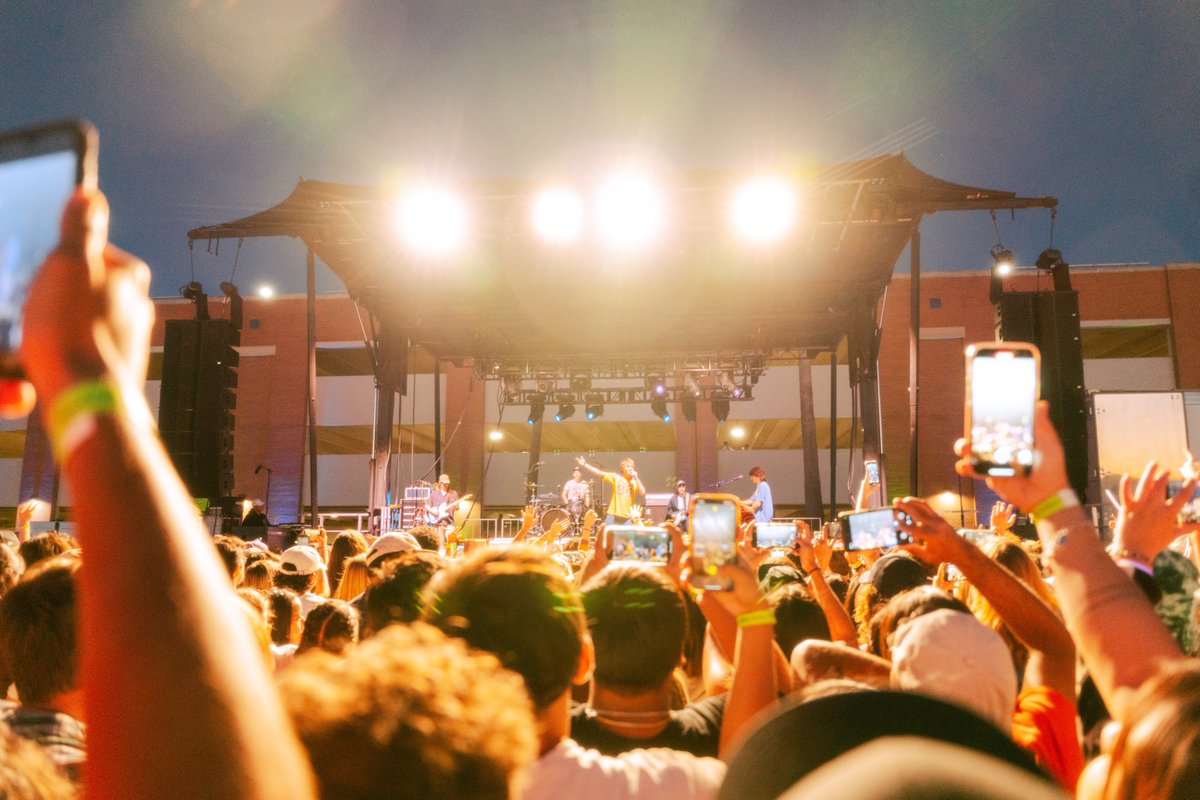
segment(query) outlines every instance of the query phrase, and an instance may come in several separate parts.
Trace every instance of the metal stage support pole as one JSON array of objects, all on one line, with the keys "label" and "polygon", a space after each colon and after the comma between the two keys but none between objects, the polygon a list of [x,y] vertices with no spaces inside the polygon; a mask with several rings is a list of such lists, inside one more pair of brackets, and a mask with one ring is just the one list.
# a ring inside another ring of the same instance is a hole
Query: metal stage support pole
[{"label": "metal stage support pole", "polygon": [[[309,247],[306,260],[307,274],[307,325],[308,347],[308,413],[307,417],[308,431],[310,502],[310,523],[314,528],[318,523],[318,483],[317,466],[318,462],[317,443],[316,354],[316,300],[315,277],[315,255],[313,250]],[[301,517],[303,517],[303,507],[301,503]]]},{"label": "metal stage support pole", "polygon": [[434,423],[433,439],[434,451],[434,473],[435,479],[441,475],[444,469],[442,446],[442,413],[441,390],[441,360],[435,357],[434,361],[433,382],[433,401]]},{"label": "metal stage support pole", "polygon": [[812,365],[806,351],[799,361],[799,387],[805,488],[804,497],[805,516],[820,518],[823,510],[822,487],[819,471],[819,461],[812,379]]},{"label": "metal stage support pole", "polygon": [[837,498],[838,480],[837,476],[838,426],[837,394],[838,384],[838,360],[837,345],[830,352],[830,440],[829,461],[830,491],[829,520],[837,520]]},{"label": "metal stage support pole", "polygon": [[909,492],[911,496],[919,496],[919,385],[921,304],[920,289],[920,237],[919,224],[913,224],[910,244],[910,336],[909,349],[910,353],[909,378],[910,427],[909,435],[910,457]]},{"label": "metal stage support pole", "polygon": [[378,535],[384,528],[383,515],[387,513],[390,491],[390,462],[396,392],[392,386],[385,386],[377,375],[375,382],[375,394],[372,445],[371,475],[370,480],[368,506],[371,511],[370,518],[371,533]]},{"label": "metal stage support pole", "polygon": [[[538,488],[539,481],[541,446],[544,418],[544,411],[533,423],[532,430],[528,471],[525,480]],[[529,494],[537,495],[536,491]]]}]

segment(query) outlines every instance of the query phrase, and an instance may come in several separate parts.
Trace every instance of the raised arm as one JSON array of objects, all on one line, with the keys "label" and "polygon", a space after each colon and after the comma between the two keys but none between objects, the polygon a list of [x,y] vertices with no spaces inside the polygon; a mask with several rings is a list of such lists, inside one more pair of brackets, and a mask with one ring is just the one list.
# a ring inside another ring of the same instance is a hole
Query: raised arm
[{"label": "raised arm", "polygon": [[[147,297],[149,272],[144,263],[107,245],[108,207],[101,194],[76,195],[64,215],[62,242],[31,286],[21,360],[41,399],[52,440],[72,489],[75,529],[87,556],[87,567],[81,573],[81,672],[89,734],[86,784],[90,796],[133,798],[305,798],[315,796],[309,768],[232,588],[187,493],[159,441],[143,393],[153,309]],[[113,521],[112,508],[121,508],[119,523]]]},{"label": "raised arm", "polygon": [[809,524],[799,519],[796,523],[796,547],[808,587],[812,592],[823,613],[828,624],[832,641],[842,642],[852,647],[859,646],[856,627],[853,620],[827,582],[822,568],[817,559],[812,539],[813,535]]},{"label": "raised arm", "polygon": [[[1143,594],[1106,553],[1095,528],[1069,490],[1062,447],[1049,416],[1049,406],[1043,401],[1038,404],[1035,421],[1035,436],[1040,457],[1029,476],[987,479],[991,487],[1023,511],[1032,514],[1055,580],[1055,589],[1065,622],[1099,690],[1116,718],[1123,718],[1130,694],[1168,662],[1183,655]],[[967,444],[962,440],[955,446],[960,457],[957,467],[960,474],[976,478],[967,456]]]},{"label": "raised arm", "polygon": [[896,501],[896,507],[910,514],[912,524],[902,524],[913,536],[916,543],[902,547],[927,563],[951,563],[959,567],[964,576],[990,603],[1012,632],[1031,652],[1026,674],[1026,685],[1046,685],[1072,700],[1075,696],[1075,646],[1066,627],[1054,611],[1028,586],[1003,566],[990,558],[972,542],[958,535],[954,529],[923,500],[909,497]]},{"label": "raised arm", "polygon": [[580,456],[576,460],[577,464],[581,467],[598,476],[602,477],[608,473],[591,465],[587,462],[585,457]]}]

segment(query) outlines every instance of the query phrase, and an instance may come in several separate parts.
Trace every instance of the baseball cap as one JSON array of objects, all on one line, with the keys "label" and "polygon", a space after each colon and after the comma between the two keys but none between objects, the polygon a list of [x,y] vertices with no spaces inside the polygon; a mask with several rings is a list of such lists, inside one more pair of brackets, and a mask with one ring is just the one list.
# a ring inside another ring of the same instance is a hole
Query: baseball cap
[{"label": "baseball cap", "polygon": [[368,567],[375,566],[378,560],[387,555],[404,552],[421,550],[421,546],[414,536],[407,532],[392,532],[380,536],[367,551],[365,560]]},{"label": "baseball cap", "polygon": [[280,572],[287,574],[302,575],[312,574],[323,568],[324,564],[316,550],[310,546],[301,545],[289,548],[282,553],[281,559]]}]

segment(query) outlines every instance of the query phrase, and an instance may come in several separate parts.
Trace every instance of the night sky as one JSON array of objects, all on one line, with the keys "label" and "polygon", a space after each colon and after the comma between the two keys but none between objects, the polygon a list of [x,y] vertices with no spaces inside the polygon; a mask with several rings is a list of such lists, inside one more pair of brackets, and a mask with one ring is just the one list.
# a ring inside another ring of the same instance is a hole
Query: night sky
[{"label": "night sky", "polygon": [[[397,2],[144,0],[64,3],[0,1],[0,126],[7,128],[69,115],[89,117],[101,133],[101,183],[114,207],[113,239],[152,264],[155,296],[171,295],[191,276],[186,230],[256,212],[285,198],[298,178],[384,184],[418,174],[453,180],[497,176],[536,179],[564,163],[602,165],[611,154],[635,152],[666,167],[795,167],[904,150],[917,167],[947,180],[1061,200],[1053,240],[1070,263],[1200,261],[1200,4],[1187,2],[1062,4],[1041,2],[818,3],[795,0],[574,2],[570,0]],[[987,213],[933,215],[922,225],[923,264],[926,269],[984,269],[996,235]],[[285,292],[303,289],[303,247],[294,241],[248,241],[238,261],[236,282],[245,288],[267,280]],[[1026,265],[1049,243],[1049,213],[1039,210],[1000,215],[1000,236]],[[230,276],[235,248],[227,242],[218,257],[196,247],[195,275],[211,287]],[[338,280],[321,268],[320,289],[338,290]]]}]

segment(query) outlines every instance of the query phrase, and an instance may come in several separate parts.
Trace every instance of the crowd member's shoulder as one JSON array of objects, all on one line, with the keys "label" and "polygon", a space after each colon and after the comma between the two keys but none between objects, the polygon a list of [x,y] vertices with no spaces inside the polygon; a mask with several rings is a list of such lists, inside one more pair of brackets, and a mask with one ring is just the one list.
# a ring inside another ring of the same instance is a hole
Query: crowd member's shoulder
[{"label": "crowd member's shoulder", "polygon": [[586,795],[591,800],[617,800],[622,797],[640,800],[698,800],[715,797],[725,775],[725,765],[714,758],[702,757],[666,748],[635,749],[616,756],[605,755],[594,749],[586,748],[572,739],[565,739],[539,759],[530,769],[529,781],[521,800],[536,800]]}]

